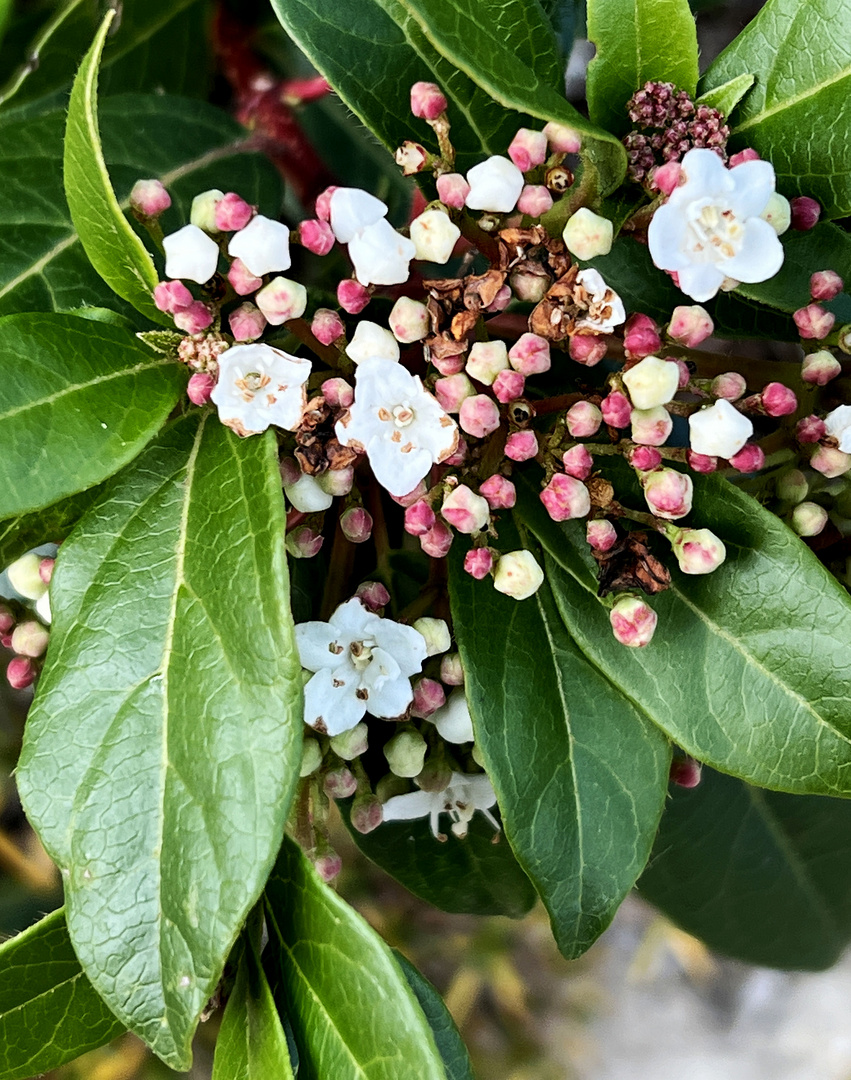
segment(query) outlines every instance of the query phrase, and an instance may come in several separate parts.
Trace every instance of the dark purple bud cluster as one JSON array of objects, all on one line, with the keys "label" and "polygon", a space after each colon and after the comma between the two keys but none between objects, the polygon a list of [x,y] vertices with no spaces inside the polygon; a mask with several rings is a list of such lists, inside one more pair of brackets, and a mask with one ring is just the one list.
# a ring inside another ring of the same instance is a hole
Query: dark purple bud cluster
[{"label": "dark purple bud cluster", "polygon": [[725,150],[729,130],[720,111],[704,105],[695,105],[686,91],[676,89],[675,84],[650,81],[627,102],[628,113],[635,127],[624,139],[629,161],[629,177],[639,183],[644,182],[655,167],[671,161],[679,161],[691,148],[713,148],[726,160]]}]

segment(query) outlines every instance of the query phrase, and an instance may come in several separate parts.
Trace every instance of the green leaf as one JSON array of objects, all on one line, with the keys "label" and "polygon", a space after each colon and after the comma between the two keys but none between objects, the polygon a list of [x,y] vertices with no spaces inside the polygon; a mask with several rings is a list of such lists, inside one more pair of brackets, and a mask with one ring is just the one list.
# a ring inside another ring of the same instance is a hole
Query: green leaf
[{"label": "green leaf", "polygon": [[744,73],[715,88],[707,91],[696,100],[696,104],[703,105],[716,109],[728,118],[737,105],[755,82],[755,75]]},{"label": "green leaf", "polygon": [[239,440],[210,413],[193,413],[170,426],[110,487],[110,496],[88,513],[61,549],[50,591],[54,620],[47,662],[25,732],[17,781],[27,814],[63,874],[69,930],[83,969],[117,1016],[174,1069],[189,1068],[191,1033],[222,971],[225,958],[274,861],[299,769],[302,738],[300,672],[288,602],[283,509],[274,435]]},{"label": "green leaf", "polygon": [[69,104],[64,157],[64,186],[72,221],[87,255],[94,268],[116,293],[153,321],[167,324],[171,321],[154,304],[152,293],[159,280],[151,255],[125,218],[114,192],[103,155],[97,121],[97,79],[99,62],[105,39],[115,14],[111,9],[105,16],[100,29],[75,78]]},{"label": "green leaf", "polygon": [[293,841],[287,837],[267,887],[270,939],[269,950],[277,948],[280,974],[299,1051],[299,1077],[310,1080],[447,1080],[431,1029],[389,948],[358,914],[324,884]]},{"label": "green leaf", "polygon": [[[595,570],[584,535],[584,523],[554,524],[546,514],[527,475],[517,483],[522,517],[547,551],[547,572],[561,615],[580,648],[601,672],[655,721],[678,744],[700,760],[764,787],[800,793],[851,795],[851,724],[846,703],[851,695],[851,642],[847,633],[851,608],[850,598],[804,544],[782,522],[734,486],[717,477],[694,477],[694,507],[691,524],[710,527],[727,546],[727,560],[709,576],[687,576],[672,567],[672,586],[651,600],[659,620],[652,644],[636,650],[618,645],[611,632],[606,603],[598,600]],[[629,469],[607,466],[603,471],[614,480],[619,498],[628,503]]]},{"label": "green leaf", "polygon": [[[534,905],[536,895],[533,886],[518,864],[508,843],[500,836],[496,844],[494,830],[479,813],[470,822],[468,834],[464,841],[452,836],[443,844],[433,836],[427,819],[385,823],[365,836],[350,827],[351,836],[362,852],[413,894],[447,912],[483,915],[502,915],[521,919]],[[341,803],[347,825],[349,821],[346,805]]]},{"label": "green leaf", "polygon": [[116,1038],[125,1030],[97,994],[81,969],[69,939],[63,911],[59,909],[0,947],[0,1080],[22,1080],[58,1067]]},{"label": "green leaf", "polygon": [[838,960],[851,936],[851,804],[846,800],[790,795],[758,789],[705,768],[700,786],[690,791],[674,787],[662,821],[653,856],[638,886],[641,893],[687,931],[703,939],[713,949],[749,963],[791,969],[822,969]]},{"label": "green leaf", "polygon": [[[586,119],[563,98],[560,85],[556,88],[524,59],[515,42],[508,44],[494,17],[501,7],[514,8],[514,4],[502,4],[497,0],[484,3],[479,0],[395,0],[412,15],[434,47],[502,106],[524,112],[540,121],[554,121],[573,127],[582,137],[583,151],[593,163],[600,176],[601,195],[606,195],[619,186],[626,172],[625,150],[617,138]],[[526,7],[535,16],[517,14],[524,27],[531,26],[535,38],[542,32],[536,28],[543,15],[536,3]],[[548,27],[543,32],[547,39],[552,34]]]},{"label": "green leaf", "polygon": [[8,519],[0,523],[0,566],[6,566],[31,549],[45,543],[59,543],[65,539],[86,511],[94,505],[104,492],[100,485],[69,497],[40,510]]},{"label": "green leaf", "polygon": [[[0,315],[18,311],[71,309],[84,305],[119,308],[140,326],[150,325],[131,306],[119,300],[90,264],[72,224],[65,199],[61,177],[65,112],[61,110],[33,119],[8,121],[0,127]],[[246,131],[225,113],[204,103],[165,96],[124,95],[104,101],[99,112],[104,154],[117,195],[124,209],[133,183],[141,177],[157,177],[167,186],[175,204],[161,219],[165,233],[176,230],[188,221],[189,205],[197,191],[220,185],[226,175],[229,185],[273,218],[279,214],[282,196],[280,179],[274,167],[261,154],[245,152]]]},{"label": "green leaf", "polygon": [[33,511],[99,483],[133,459],[167,419],[186,383],[184,367],[147,349],[127,330],[62,314],[12,315],[0,320],[0,379],[4,388],[0,414],[0,441],[5,448],[0,471],[0,520]]},{"label": "green leaf", "polygon": [[[476,744],[495,788],[507,838],[548,909],[557,946],[568,959],[582,954],[607,926],[647,860],[664,803],[670,758],[667,740],[628,699],[606,681],[575,646],[561,621],[546,583],[530,599],[519,602],[496,591],[489,581],[477,582],[462,570],[462,551],[450,558],[450,591],[454,628],[466,675],[465,684],[476,733]],[[504,521],[499,527],[501,550],[521,547],[517,531]]]},{"label": "green leaf", "polygon": [[393,953],[431,1028],[446,1071],[446,1080],[474,1080],[473,1072],[468,1053],[457,1027],[442,998],[432,985],[399,951],[394,949]]},{"label": "green leaf", "polygon": [[851,126],[846,105],[851,84],[851,54],[846,46],[851,29],[851,0],[769,0],[740,34],[709,67],[700,84],[702,94],[746,73],[756,75],[756,83],[739,107],[733,133],[733,149],[751,146],[774,165],[780,190],[789,197],[801,194],[817,198],[829,219],[851,214]]},{"label": "green leaf", "polygon": [[619,135],[625,134],[631,127],[625,103],[649,80],[671,82],[694,97],[698,78],[698,55],[696,25],[687,0],[587,0],[588,37],[596,47],[596,54],[588,65],[586,90],[590,118],[594,123]]},{"label": "green leaf", "polygon": [[294,1076],[285,1032],[264,972],[251,945],[247,943],[238,968],[236,981],[225,1009],[217,1040],[211,1080],[293,1080]]}]

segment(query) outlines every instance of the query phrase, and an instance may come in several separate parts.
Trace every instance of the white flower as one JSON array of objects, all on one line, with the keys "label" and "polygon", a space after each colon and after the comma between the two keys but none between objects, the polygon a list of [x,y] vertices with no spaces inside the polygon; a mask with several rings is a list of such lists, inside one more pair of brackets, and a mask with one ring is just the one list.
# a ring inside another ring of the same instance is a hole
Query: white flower
[{"label": "white flower", "polygon": [[839,449],[845,453],[851,453],[851,405],[841,405],[826,415],[825,422],[827,433],[837,439],[839,445]]},{"label": "white flower", "polygon": [[474,741],[474,731],[465,693],[463,687],[457,687],[450,695],[445,704],[439,708],[428,718],[435,726],[439,734],[445,741],[455,744],[461,744]]},{"label": "white flower", "polygon": [[466,206],[471,209],[503,213],[514,209],[525,182],[523,172],[507,158],[499,156],[493,156],[469,169],[466,178],[471,188],[466,198]]},{"label": "white flower", "polygon": [[382,358],[397,362],[400,356],[399,344],[391,332],[375,323],[365,320],[357,325],[351,341],[345,348],[346,353],[357,365],[368,358]]},{"label": "white flower", "polygon": [[691,449],[696,453],[708,456],[729,459],[739,451],[753,432],[752,422],[725,399],[719,399],[711,407],[701,410],[689,417],[690,439]]},{"label": "white flower", "polygon": [[607,284],[597,270],[588,268],[579,272],[576,277],[574,294],[580,286],[584,292],[583,304],[587,306],[587,315],[577,321],[575,329],[579,331],[587,329],[599,334],[611,333],[616,326],[624,322],[626,318],[625,309],[621,298]]},{"label": "white flower", "polygon": [[216,243],[201,229],[195,225],[190,224],[163,238],[163,246],[166,256],[165,273],[168,278],[189,280],[202,284],[209,280],[216,271],[219,255],[219,249]]},{"label": "white flower", "polygon": [[364,287],[371,284],[382,285],[400,284],[408,281],[410,260],[416,255],[415,245],[396,231],[384,217],[361,230],[349,241],[348,251],[358,280]]},{"label": "white flower", "polygon": [[233,235],[228,246],[228,252],[231,256],[239,258],[253,276],[260,277],[269,273],[287,270],[291,264],[289,244],[290,231],[286,225],[258,214],[254,216],[247,226]]},{"label": "white flower", "polygon": [[450,257],[455,245],[461,234],[460,228],[454,224],[447,214],[439,210],[427,210],[416,218],[410,225],[410,237],[416,248],[416,258],[438,264],[445,264]]},{"label": "white flower", "polygon": [[305,722],[321,732],[333,736],[352,729],[368,711],[376,717],[392,719],[402,715],[414,699],[410,676],[420,671],[426,655],[425,643],[421,635],[411,627],[382,618],[367,610],[355,596],[338,607],[328,622],[308,622],[295,626],[296,641],[302,666],[315,674],[305,685]]},{"label": "white flower", "polygon": [[476,810],[481,811],[492,826],[499,832],[500,825],[489,810],[497,801],[491,782],[485,774],[468,775],[453,772],[449,785],[441,792],[416,791],[411,793],[392,797],[383,805],[383,821],[409,820],[429,816],[433,835],[439,839],[446,839],[438,830],[440,813],[448,813],[452,820],[452,832],[459,838],[466,837],[468,824]]},{"label": "white flower", "polygon": [[233,346],[218,357],[218,381],[210,396],[218,411],[219,419],[237,433],[244,436],[263,432],[272,424],[287,430],[295,430],[301,421],[306,398],[304,386],[311,372],[311,361],[294,356],[263,343]]},{"label": "white flower", "polygon": [[627,388],[632,402],[636,409],[649,410],[670,402],[676,393],[679,385],[679,369],[676,363],[667,361],[654,356],[647,356],[623,374],[623,381]]},{"label": "white flower", "polygon": [[420,379],[410,373],[397,362],[379,358],[363,360],[356,371],[355,399],[348,416],[336,424],[336,435],[342,444],[365,452],[378,482],[392,495],[400,497],[412,491],[433,465],[451,456],[458,446],[458,427],[432,396],[424,390]]},{"label": "white flower", "polygon": [[285,484],[283,489],[288,500],[295,509],[303,513],[311,513],[323,511],[329,508],[333,502],[333,495],[326,490],[315,477],[308,474],[302,473],[294,484]]},{"label": "white flower", "polygon": [[354,237],[365,228],[384,218],[388,211],[387,205],[363,189],[339,187],[333,193],[329,201],[330,224],[336,238],[341,243],[349,244]]},{"label": "white flower", "polygon": [[775,173],[769,161],[752,160],[728,170],[714,150],[694,148],[683,157],[681,165],[687,181],[674,190],[667,202],[656,210],[648,229],[648,242],[653,262],[662,269],[677,272],[680,289],[698,302],[714,297],[725,278],[751,283],[763,281],[776,274],[783,262],[784,253],[773,227],[760,217],[774,193]]}]

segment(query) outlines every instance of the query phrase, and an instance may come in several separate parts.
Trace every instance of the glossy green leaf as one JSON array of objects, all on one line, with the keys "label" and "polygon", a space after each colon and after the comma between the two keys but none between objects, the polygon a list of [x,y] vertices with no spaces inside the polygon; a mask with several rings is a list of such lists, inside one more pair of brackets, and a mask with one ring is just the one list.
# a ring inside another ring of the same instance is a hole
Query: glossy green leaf
[{"label": "glossy green leaf", "polygon": [[102,484],[78,493],[42,509],[0,521],[0,567],[4,567],[33,548],[45,543],[59,543],[65,539],[82,516],[99,499],[103,492]]},{"label": "glossy green leaf", "polygon": [[756,84],[738,108],[733,133],[734,150],[750,145],[775,166],[779,190],[789,197],[803,193],[820,201],[828,218],[842,217],[851,213],[851,123],[846,105],[851,84],[851,54],[846,46],[851,34],[851,0],[768,0],[757,15],[708,68],[700,84],[701,93],[717,88],[743,73],[756,75]]},{"label": "glossy green leaf", "polygon": [[277,964],[299,1048],[299,1080],[447,1080],[430,1026],[389,948],[358,914],[321,880],[294,842],[286,838],[266,891],[270,940],[267,950],[278,950]]},{"label": "glossy green leaf", "polygon": [[401,953],[394,949],[393,953],[431,1028],[445,1068],[447,1080],[474,1080],[472,1069],[468,1053],[457,1027],[441,996],[428,980]]},{"label": "glossy green leaf", "polygon": [[[0,315],[18,311],[75,309],[84,305],[119,308],[142,326],[150,325],[129,305],[120,301],[91,265],[71,223],[61,177],[65,111],[58,110],[37,118],[0,124]],[[272,217],[278,216],[282,199],[281,181],[274,167],[261,154],[245,152],[246,131],[222,111],[204,103],[165,96],[124,95],[104,101],[99,112],[104,155],[116,193],[125,211],[132,184],[142,176],[162,179],[175,203],[161,218],[166,234],[187,223],[191,199],[201,190],[220,185],[225,175],[231,187]]]},{"label": "glossy green leaf", "polygon": [[695,789],[672,788],[672,798],[665,811],[651,861],[638,884],[640,893],[686,930],[704,940],[712,948],[746,962],[789,969],[821,969],[836,962],[851,938],[851,803],[845,800],[785,794],[757,789],[731,777],[704,768],[701,784]]},{"label": "glossy green leaf", "polygon": [[687,0],[587,0],[587,37],[596,45],[596,52],[588,67],[586,91],[590,118],[596,124],[620,135],[625,134],[632,126],[626,111],[627,100],[649,80],[670,82],[694,95],[698,78],[698,55],[696,25]]},{"label": "glossy green leaf", "polygon": [[154,304],[152,293],[159,279],[152,257],[145,246],[126,220],[114,192],[102,151],[97,115],[97,79],[99,62],[105,39],[115,14],[111,9],[106,15],[91,48],[82,62],[73,86],[69,104],[64,156],[64,186],[72,221],[90,262],[107,284],[120,296],[153,321],[169,324],[170,320]]},{"label": "glossy green leaf", "polygon": [[744,73],[735,77],[711,90],[708,90],[697,99],[696,104],[703,105],[719,110],[727,119],[755,81],[755,75]]},{"label": "glossy green leaf", "polygon": [[[480,754],[496,791],[506,836],[549,911],[557,946],[568,959],[582,954],[605,929],[646,862],[664,803],[670,758],[669,744],[661,732],[584,657],[566,631],[546,583],[530,599],[518,602],[497,592],[488,581],[478,582],[463,571],[461,550],[450,557],[450,591],[454,628],[465,671],[465,683]],[[507,522],[499,523],[500,549],[513,550],[522,545],[516,530]]]},{"label": "glossy green leaf", "polygon": [[27,724],[17,782],[28,816],[63,873],[69,930],[81,963],[96,988],[120,1019],[176,1070],[189,1068],[191,1036],[247,912],[255,902],[275,858],[299,766],[302,739],[300,674],[289,607],[283,535],[284,515],[274,435],[239,440],[210,413],[194,413],[168,427],[111,485],[108,497],[87,514],[61,549],[50,591],[54,620],[46,665]]},{"label": "glossy green leaf", "polygon": [[0,440],[5,448],[0,469],[0,520],[44,507],[101,482],[134,458],[164,423],[187,381],[183,367],[145,347],[129,331],[71,316],[52,314],[21,314],[0,319],[0,379],[4,388],[0,411]]},{"label": "glossy green leaf", "polygon": [[[535,890],[518,863],[503,835],[496,842],[493,828],[480,814],[476,814],[470,824],[468,835],[463,841],[451,835],[444,844],[433,836],[427,819],[385,823],[366,836],[350,828],[352,838],[364,854],[415,895],[444,911],[482,915],[503,915],[515,918],[523,917],[533,907],[536,897]],[[344,818],[348,825],[348,815],[343,804]]]},{"label": "glossy green leaf", "polygon": [[[727,546],[727,561],[709,576],[686,576],[672,566],[672,587],[651,599],[659,621],[653,641],[646,648],[630,649],[617,644],[610,630],[607,605],[598,599],[595,570],[584,535],[584,523],[554,524],[546,514],[531,483],[525,475],[518,486],[522,500],[521,514],[547,551],[547,573],[562,617],[580,648],[609,680],[645,711],[673,740],[698,759],[763,787],[800,793],[851,795],[851,720],[846,703],[851,696],[851,642],[847,630],[851,616],[851,599],[808,549],[781,521],[731,484],[717,477],[694,477],[695,497],[689,524],[710,527]],[[627,502],[628,468],[612,474],[620,496]]]},{"label": "glossy green leaf", "polygon": [[84,974],[70,942],[61,908],[0,946],[0,1080],[23,1080],[55,1068],[118,1037],[125,1029],[101,1000]]},{"label": "glossy green leaf", "polygon": [[[586,119],[564,99],[560,85],[556,88],[524,59],[513,40],[510,45],[493,17],[502,6],[514,10],[514,4],[502,4],[497,0],[484,3],[479,0],[396,0],[416,20],[433,46],[503,107],[524,112],[540,121],[556,121],[574,128],[582,137],[583,151],[593,163],[600,177],[600,195],[606,195],[619,186],[626,172],[625,149],[617,138]],[[518,13],[524,27],[530,26],[535,39],[541,34],[537,23],[544,18],[537,4],[528,5],[530,14],[524,17]],[[551,33],[547,26],[542,35],[549,39]]]}]

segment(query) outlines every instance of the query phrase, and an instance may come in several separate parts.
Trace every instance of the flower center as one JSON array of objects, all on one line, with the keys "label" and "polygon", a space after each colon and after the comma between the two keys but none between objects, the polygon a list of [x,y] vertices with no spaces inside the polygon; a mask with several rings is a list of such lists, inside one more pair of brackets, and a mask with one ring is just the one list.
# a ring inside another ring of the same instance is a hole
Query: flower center
[{"label": "flower center", "polygon": [[688,217],[692,243],[692,253],[702,257],[701,261],[713,261],[735,257],[741,243],[744,231],[742,225],[730,209],[708,200],[699,200],[688,207]]},{"label": "flower center", "polygon": [[251,402],[258,391],[264,388],[272,381],[268,374],[257,372],[249,372],[240,376],[234,380],[234,386],[239,390],[244,401]]},{"label": "flower center", "polygon": [[404,428],[411,424],[415,416],[413,409],[407,404],[401,404],[394,407],[392,414],[393,422],[397,428]]},{"label": "flower center", "polygon": [[371,640],[353,641],[350,646],[350,654],[355,668],[359,671],[365,670],[371,662],[374,650],[376,646],[376,642]]}]

